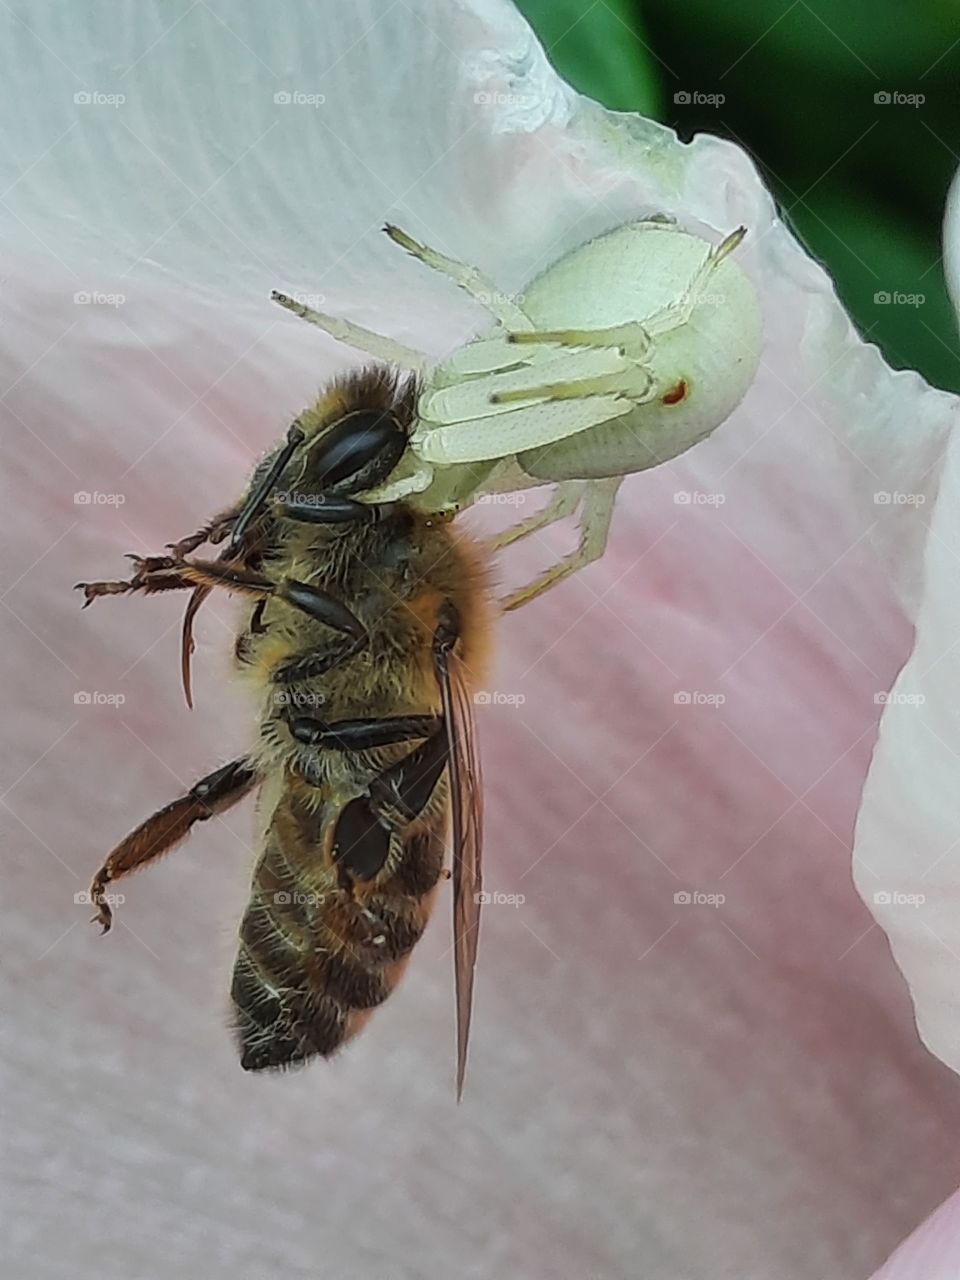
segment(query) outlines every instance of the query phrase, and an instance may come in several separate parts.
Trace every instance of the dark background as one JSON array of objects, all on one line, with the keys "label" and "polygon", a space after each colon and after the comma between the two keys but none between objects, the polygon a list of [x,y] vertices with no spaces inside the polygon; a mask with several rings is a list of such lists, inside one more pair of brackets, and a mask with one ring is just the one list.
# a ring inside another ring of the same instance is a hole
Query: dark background
[{"label": "dark background", "polygon": [[[577,89],[616,110],[638,111],[673,127],[684,141],[703,131],[734,139],[752,155],[796,234],[833,275],[841,298],[863,335],[880,346],[892,366],[916,368],[937,386],[960,391],[960,363],[954,315],[942,279],[941,227],[946,193],[960,160],[960,2],[953,0],[632,0],[517,0],[559,72]],[[724,95],[719,104],[676,101],[683,94]],[[878,303],[876,294],[913,295],[923,301]],[[923,101],[895,101],[899,93]]]}]

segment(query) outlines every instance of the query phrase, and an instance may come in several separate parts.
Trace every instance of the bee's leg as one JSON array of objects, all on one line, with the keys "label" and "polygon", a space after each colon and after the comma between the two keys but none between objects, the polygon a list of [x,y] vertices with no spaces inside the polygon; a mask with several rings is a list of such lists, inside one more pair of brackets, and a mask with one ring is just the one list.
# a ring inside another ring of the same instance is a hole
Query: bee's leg
[{"label": "bee's leg", "polygon": [[439,717],[427,714],[327,722],[317,717],[288,715],[287,720],[290,731],[295,740],[306,745],[342,751],[368,751],[384,746],[428,737],[435,733],[442,723]]},{"label": "bee's leg", "polygon": [[273,301],[334,337],[352,347],[386,363],[417,372],[425,372],[431,362],[425,354],[341,318],[326,315],[311,308],[284,293],[273,291],[271,296]]},{"label": "bee's leg", "polygon": [[531,322],[524,312],[504,292],[483,276],[479,269],[450,258],[418,242],[399,228],[388,223],[383,229],[392,240],[427,266],[445,275],[484,307],[505,328],[517,330],[527,330],[532,327]]},{"label": "bee's leg", "polygon": [[263,623],[262,619],[266,604],[266,599],[261,599],[255,605],[246,631],[239,634],[235,643],[234,654],[237,661],[243,663],[249,663],[251,646],[253,636],[264,634],[269,628]]},{"label": "bee's leg", "polygon": [[193,709],[192,688],[192,656],[195,650],[195,643],[193,637],[193,626],[197,613],[209,595],[212,588],[194,585],[194,589],[186,607],[181,626],[181,683],[188,708]]},{"label": "bee's leg", "polygon": [[249,626],[251,634],[257,635],[266,633],[268,628],[263,622],[263,615],[267,601],[262,598],[256,605],[253,612]]},{"label": "bee's leg", "polygon": [[336,598],[310,585],[290,578],[273,581],[233,563],[201,561],[184,561],[178,569],[194,586],[211,588],[219,586],[263,599],[272,597],[284,601],[315,619],[359,641],[366,638],[366,630],[355,614]]},{"label": "bee's leg", "polygon": [[443,720],[435,715],[414,715],[328,722],[316,717],[292,715],[287,716],[288,727],[295,741],[322,750],[361,752],[418,739],[421,744],[373,778],[366,793],[346,803],[337,820],[332,849],[343,886],[349,889],[354,881],[370,881],[379,873],[389,857],[391,832],[401,830],[417,819],[428,803],[448,760],[448,742]]},{"label": "bee's leg", "polygon": [[179,572],[177,562],[170,557],[159,557],[143,558],[132,555],[128,557],[135,563],[136,571],[130,579],[122,580],[76,583],[75,588],[83,591],[85,597],[83,607],[87,607],[93,600],[101,596],[123,594],[138,591],[149,594],[189,588],[194,584]]},{"label": "bee's leg", "polygon": [[[400,717],[421,723],[409,726],[416,730],[405,734],[408,738],[430,733],[417,747],[373,778],[366,793],[351,800],[339,814],[333,844],[333,857],[345,886],[356,880],[369,881],[379,873],[389,857],[391,833],[405,828],[418,819],[426,807],[447,764],[449,751],[446,729],[443,725],[431,732],[427,722],[436,727],[437,717]],[[397,725],[381,730],[374,721],[363,726],[371,740],[382,746],[384,736],[389,738],[392,730],[401,731]],[[357,738],[362,737],[360,722],[354,722],[357,726]],[[405,740],[393,735],[392,742]]]},{"label": "bee's leg", "polygon": [[491,551],[500,550],[537,531],[572,515],[580,502],[588,482],[575,480],[558,482],[554,493],[546,505],[534,515],[503,530],[489,541],[487,545]]},{"label": "bee's leg", "polygon": [[617,492],[623,480],[623,476],[587,481],[580,521],[580,543],[573,552],[563,557],[527,585],[511,593],[499,602],[504,612],[519,608],[578,570],[600,558],[605,550]]},{"label": "bee's leg", "polygon": [[239,514],[239,508],[228,511],[216,517],[196,532],[174,543],[167,544],[172,556],[179,561],[205,543],[217,545],[224,541],[233,529]]},{"label": "bee's leg", "polygon": [[278,504],[276,511],[279,516],[299,522],[317,524],[368,524],[379,523],[393,514],[398,504],[393,502],[379,503],[366,503],[348,497],[321,493],[312,498]]},{"label": "bee's leg", "polygon": [[241,799],[258,782],[258,775],[246,759],[239,759],[224,766],[201,780],[185,795],[169,804],[144,821],[113,850],[95,876],[90,889],[90,899],[97,909],[97,918],[105,934],[111,926],[112,911],[106,897],[106,888],[111,883],[159,858],[187,835],[194,824],[224,812]]},{"label": "bee's leg", "polygon": [[126,557],[134,563],[135,571],[131,579],[77,583],[75,589],[83,589],[85,597],[84,607],[100,596],[142,591],[146,594],[188,588],[194,584],[178,572],[182,558],[206,542],[216,545],[223,541],[231,531],[238,515],[238,510],[232,509],[216,517],[199,530],[175,543],[167,544],[171,554],[163,556],[143,557],[131,554]]},{"label": "bee's leg", "polygon": [[[361,651],[366,646],[367,637],[365,633],[361,639],[353,640],[309,652],[275,668],[271,674],[271,681],[276,684],[291,685],[323,675]],[[291,703],[295,703],[295,695],[289,692],[287,696]]]},{"label": "bee's leg", "polygon": [[439,727],[418,746],[405,756],[378,774],[371,782],[368,789],[371,807],[381,820],[396,826],[404,826],[416,820],[426,807],[448,760],[449,744],[446,726],[442,721]]}]

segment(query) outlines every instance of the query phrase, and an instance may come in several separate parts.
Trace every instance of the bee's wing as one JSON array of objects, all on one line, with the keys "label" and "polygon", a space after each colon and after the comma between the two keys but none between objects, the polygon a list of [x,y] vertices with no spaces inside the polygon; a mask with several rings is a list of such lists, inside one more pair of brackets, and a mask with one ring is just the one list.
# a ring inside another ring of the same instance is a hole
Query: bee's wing
[{"label": "bee's wing", "polygon": [[480,906],[482,837],[482,789],[471,700],[462,660],[453,653],[437,667],[449,748],[449,766],[452,820],[453,923],[457,1021],[457,1097],[461,1097],[465,1074],[472,1004],[474,974],[477,951]]}]

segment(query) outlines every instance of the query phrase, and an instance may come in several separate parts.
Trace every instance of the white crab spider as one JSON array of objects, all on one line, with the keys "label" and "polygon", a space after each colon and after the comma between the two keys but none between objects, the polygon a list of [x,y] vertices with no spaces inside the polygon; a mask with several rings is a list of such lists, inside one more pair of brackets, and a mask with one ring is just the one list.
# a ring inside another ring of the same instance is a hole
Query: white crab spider
[{"label": "white crab spider", "polygon": [[579,547],[501,603],[505,610],[516,608],[604,553],[617,490],[624,476],[670,460],[709,434],[730,415],[752,382],[759,360],[762,318],[752,284],[730,256],[746,234],[742,226],[714,246],[662,216],[623,225],[566,254],[525,287],[518,306],[473,268],[441,255],[391,225],[384,228],[394,241],[422,262],[452,279],[492,314],[494,326],[435,365],[425,354],[344,320],[319,313],[278,292],[274,300],[352,347],[422,376],[418,421],[407,457],[388,484],[367,498],[381,502],[404,498],[427,510],[452,513],[485,495],[555,484],[554,497],[540,513],[505,530],[491,544],[497,550],[579,510]]}]

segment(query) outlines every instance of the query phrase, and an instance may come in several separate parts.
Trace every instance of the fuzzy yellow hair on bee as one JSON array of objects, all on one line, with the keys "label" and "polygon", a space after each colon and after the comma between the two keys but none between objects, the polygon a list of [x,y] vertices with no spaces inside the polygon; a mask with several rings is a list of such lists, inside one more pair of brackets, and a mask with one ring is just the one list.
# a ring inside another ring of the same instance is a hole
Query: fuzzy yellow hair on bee
[{"label": "fuzzy yellow hair on bee", "polygon": [[[363,500],[388,479],[407,448],[418,396],[417,380],[378,365],[335,379],[291,425],[283,442],[260,463],[242,500],[161,556],[138,560],[131,580],[80,584],[88,602],[103,595],[190,590],[183,635],[183,674],[188,697],[193,618],[208,593],[223,588],[252,600],[235,641],[236,666],[258,701],[258,734],[252,747],[147,819],[114,849],[94,878],[91,893],[104,932],[111,926],[110,884],[166,853],[194,827],[257,788],[262,835],[249,902],[242,920],[231,992],[241,1065],[248,1070],[282,1068],[332,1054],[357,1033],[396,984],[427,922],[444,869],[448,827],[451,833],[459,1093],[463,1085],[471,1011],[481,883],[481,793],[471,714],[472,692],[484,669],[491,614],[489,582],[481,550],[450,521],[401,502]],[[216,559],[194,558],[203,543],[227,544]]]}]

